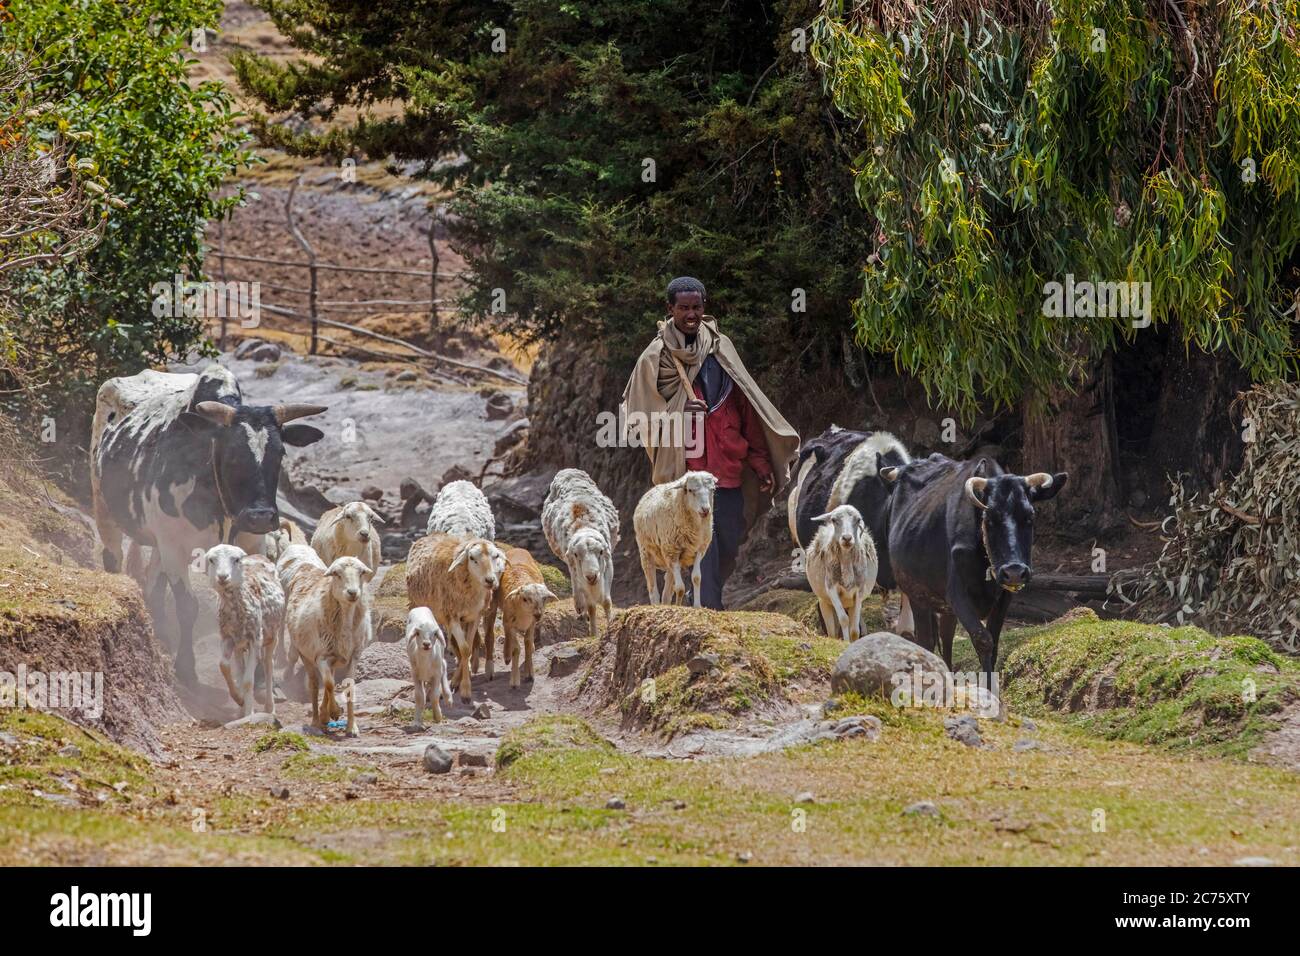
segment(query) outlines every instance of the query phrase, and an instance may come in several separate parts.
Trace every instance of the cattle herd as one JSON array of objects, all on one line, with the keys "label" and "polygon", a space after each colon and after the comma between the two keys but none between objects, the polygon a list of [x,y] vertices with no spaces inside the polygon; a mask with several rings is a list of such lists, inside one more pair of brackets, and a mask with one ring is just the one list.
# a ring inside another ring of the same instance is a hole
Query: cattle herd
[{"label": "cattle herd", "polygon": [[[285,679],[301,664],[310,690],[313,726],[356,733],[352,688],[357,657],[373,638],[370,587],[379,562],[379,514],[359,501],[325,512],[310,539],[277,511],[276,492],[285,445],[306,446],[325,437],[319,429],[292,421],[325,411],[317,405],[246,406],[232,373],[214,363],[198,374],[146,372],[105,382],[98,392],[91,444],[93,505],[106,570],[129,572],[139,580],[157,623],[170,586],[180,627],[174,667],[182,683],[196,683],[192,639],[197,606],[188,578],[199,557],[217,595],[223,673],[232,699],[247,717],[254,709],[256,670],[263,668],[266,712],[274,713],[273,668],[278,663]],[[991,674],[1010,597],[1030,580],[1034,504],[1052,498],[1068,480],[1065,473],[1009,474],[988,458],[957,462],[938,453],[916,461],[892,434],[831,428],[801,447],[787,503],[789,530],[829,635],[852,641],[861,637],[861,606],[875,586],[901,593],[897,630],[931,651],[940,648],[948,665],[957,622],[970,634],[983,670]],[[469,703],[472,672],[495,673],[497,618],[502,618],[502,658],[510,667],[510,687],[532,680],[537,627],[547,603],[556,599],[530,553],[496,540],[492,510],[482,492],[469,481],[453,481],[440,490],[431,507],[425,536],[412,545],[407,562],[407,650],[415,689],[416,726],[423,726],[426,703],[437,721],[455,691]],[[695,606],[700,607],[700,562],[711,544],[715,478],[706,472],[689,472],[676,481],[649,488],[635,509],[633,524],[650,602],[686,603],[688,574]],[[544,504],[541,521],[548,544],[568,569],[576,612],[594,636],[600,611],[610,621],[618,510],[585,472],[567,467],[556,474]],[[124,563],[122,535],[131,539]]]}]

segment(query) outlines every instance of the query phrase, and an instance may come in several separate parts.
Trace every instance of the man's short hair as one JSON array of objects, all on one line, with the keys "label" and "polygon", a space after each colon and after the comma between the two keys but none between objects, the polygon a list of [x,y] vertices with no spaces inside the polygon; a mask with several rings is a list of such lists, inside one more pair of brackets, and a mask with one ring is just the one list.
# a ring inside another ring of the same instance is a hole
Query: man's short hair
[{"label": "man's short hair", "polygon": [[667,286],[666,298],[669,305],[674,304],[677,294],[682,293],[694,292],[699,294],[702,302],[706,299],[705,287],[699,280],[688,276],[674,278]]}]

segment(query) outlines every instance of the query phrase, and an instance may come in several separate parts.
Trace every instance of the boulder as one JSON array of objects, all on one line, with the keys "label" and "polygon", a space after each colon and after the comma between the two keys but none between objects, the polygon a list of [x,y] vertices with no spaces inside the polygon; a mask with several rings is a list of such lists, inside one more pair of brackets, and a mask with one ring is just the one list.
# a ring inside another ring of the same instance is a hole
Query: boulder
[{"label": "boulder", "polygon": [[870,634],[850,644],[837,660],[831,672],[831,689],[834,694],[853,692],[865,697],[879,696],[888,700],[899,681],[911,682],[915,667],[920,667],[922,675],[931,671],[941,675],[947,673],[948,669],[941,658],[899,635],[883,631]]},{"label": "boulder", "polygon": [[451,770],[453,763],[453,757],[435,744],[430,744],[425,749],[422,760],[424,769],[431,774],[445,774]]},{"label": "boulder", "polygon": [[510,396],[498,390],[489,396],[486,403],[486,416],[489,421],[505,419],[514,411],[514,403]]},{"label": "boulder", "polygon": [[552,677],[561,677],[574,673],[581,665],[583,656],[576,646],[568,644],[554,648],[551,656],[548,674]]}]

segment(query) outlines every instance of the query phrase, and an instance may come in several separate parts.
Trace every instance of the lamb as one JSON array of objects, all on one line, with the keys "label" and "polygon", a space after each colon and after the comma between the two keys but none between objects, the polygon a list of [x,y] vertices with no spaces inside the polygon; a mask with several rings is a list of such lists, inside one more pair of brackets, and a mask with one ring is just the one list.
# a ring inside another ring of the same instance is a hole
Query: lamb
[{"label": "lamb", "polygon": [[358,558],[371,569],[367,582],[371,579],[381,560],[381,546],[379,532],[374,528],[374,524],[385,524],[384,519],[365,502],[355,501],[325,512],[321,517],[311,541],[311,545],[327,565],[339,557],[348,556]]},{"label": "lamb", "polygon": [[[310,559],[298,552],[299,547],[291,547],[281,559],[279,571],[283,579],[288,570],[286,626],[293,650],[292,658],[301,659],[306,669],[312,704],[313,725],[324,733],[329,722],[340,715],[335,695],[335,669],[342,669],[346,675],[343,685],[347,691],[347,735],[358,736],[352,701],[353,674],[357,658],[370,637],[370,600],[364,584],[372,569],[354,557],[338,557],[326,568],[319,558]],[[297,567],[286,567],[286,562],[296,562]]]},{"label": "lamb", "polygon": [[264,672],[266,713],[275,714],[272,661],[277,646],[281,643],[285,617],[285,595],[277,577],[275,567],[263,556],[246,554],[244,549],[223,543],[210,549],[205,554],[205,569],[218,597],[218,620],[223,652],[220,668],[232,698],[247,718],[253,713],[255,669],[260,657]]},{"label": "lamb", "polygon": [[874,588],[878,571],[878,556],[874,541],[860,513],[852,505],[843,505],[812,519],[820,525],[807,550],[807,578],[818,599],[821,617],[829,636],[856,642],[861,632],[861,609],[863,600]]},{"label": "lamb", "polygon": [[480,538],[463,538],[446,534],[431,534],[414,543],[408,556],[406,578],[409,607],[427,606],[455,646],[458,658],[457,683],[462,701],[471,701],[471,656],[476,633],[498,585],[505,555],[490,541]]},{"label": "lamb", "polygon": [[446,636],[428,607],[413,607],[408,614],[406,628],[407,649],[414,686],[415,726],[422,729],[426,694],[435,722],[442,722],[443,716],[440,701],[452,702],[452,695],[447,675],[445,655]]},{"label": "lamb", "polygon": [[279,558],[290,545],[308,545],[308,541],[300,526],[295,522],[287,518],[281,517],[278,530],[264,534],[263,553],[272,563],[278,562]]},{"label": "lamb", "polygon": [[426,528],[428,535],[436,533],[481,538],[491,541],[495,539],[495,525],[491,506],[481,490],[467,480],[458,480],[449,483],[438,492],[430,511]]},{"label": "lamb", "polygon": [[[717,478],[708,472],[690,471],[674,481],[654,486],[643,495],[634,512],[634,528],[651,603],[656,604],[668,598],[669,572],[672,577],[672,596],[666,603],[684,604],[685,590],[681,569],[690,564],[694,607],[701,607],[701,562],[713,539],[713,502]],[[665,580],[662,595],[658,588],[656,572],[664,571]]]},{"label": "lamb", "polygon": [[595,636],[597,608],[604,607],[607,624],[612,612],[613,549],[619,542],[619,518],[616,508],[586,473],[578,469],[561,469],[553,480],[542,511],[543,529],[551,550],[566,563],[569,570],[577,613],[588,618],[588,634]]},{"label": "lamb", "polygon": [[[502,617],[504,638],[503,657],[511,666],[510,688],[520,687],[520,652],[522,643],[523,671],[529,683],[534,680],[533,659],[537,627],[543,613],[546,602],[559,599],[545,584],[539,567],[527,550],[519,548],[511,548],[505,551],[505,566],[500,585],[494,595],[488,618],[494,621],[499,609]],[[487,649],[489,661],[494,654],[490,643]]]}]

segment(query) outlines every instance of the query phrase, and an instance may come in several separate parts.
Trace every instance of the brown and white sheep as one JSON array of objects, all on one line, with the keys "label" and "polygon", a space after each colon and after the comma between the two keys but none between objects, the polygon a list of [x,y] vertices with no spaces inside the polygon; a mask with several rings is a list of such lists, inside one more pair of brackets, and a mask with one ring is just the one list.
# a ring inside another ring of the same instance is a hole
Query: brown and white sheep
[{"label": "brown and white sheep", "polygon": [[406,579],[408,592],[408,607],[429,607],[454,646],[458,655],[457,684],[462,701],[471,701],[471,659],[474,640],[499,582],[504,556],[492,542],[481,538],[461,538],[454,535],[431,534],[415,542],[408,555]]},{"label": "brown and white sheep", "polygon": [[304,560],[292,574],[287,591],[286,625],[294,656],[301,659],[306,669],[312,704],[313,725],[324,732],[329,722],[341,715],[334,694],[336,669],[345,672],[344,684],[348,690],[347,735],[357,736],[351,691],[356,660],[370,637],[370,600],[364,584],[371,569],[355,557],[340,557],[327,568]]},{"label": "brown and white sheep", "polygon": [[327,511],[322,515],[311,540],[311,545],[327,566],[339,557],[350,556],[361,560],[371,571],[365,580],[370,581],[381,562],[381,547],[380,534],[375,525],[384,523],[384,519],[365,502],[355,501]]},{"label": "brown and white sheep", "polygon": [[[503,659],[511,665],[510,687],[520,687],[520,657],[522,652],[524,676],[530,682],[534,679],[533,660],[537,627],[543,614],[546,602],[558,599],[544,583],[540,568],[527,550],[519,548],[510,548],[505,551],[505,568],[489,612],[489,619],[494,621],[499,609],[503,625]],[[494,654],[490,644],[487,649],[489,658]]]}]

